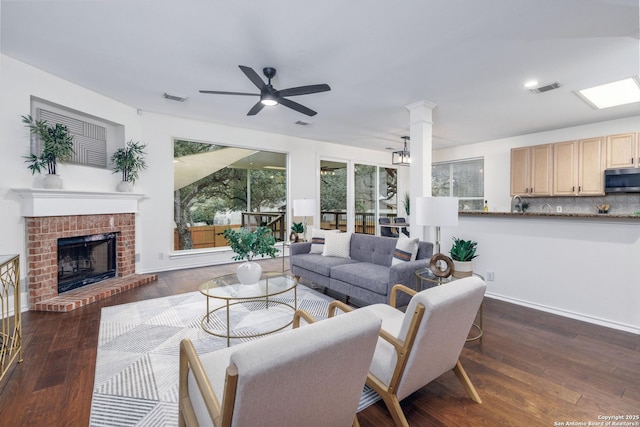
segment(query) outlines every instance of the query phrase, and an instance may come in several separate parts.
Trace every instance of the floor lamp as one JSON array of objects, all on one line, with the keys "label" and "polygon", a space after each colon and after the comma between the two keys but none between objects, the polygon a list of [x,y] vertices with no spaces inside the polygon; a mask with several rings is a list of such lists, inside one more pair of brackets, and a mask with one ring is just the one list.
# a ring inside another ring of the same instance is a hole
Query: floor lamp
[{"label": "floor lamp", "polygon": [[440,227],[445,226],[458,226],[458,198],[454,197],[422,197],[416,199],[416,224],[424,226],[434,226],[436,231],[435,244],[435,253],[440,253]]},{"label": "floor lamp", "polygon": [[307,225],[306,216],[314,216],[316,212],[316,203],[314,199],[297,199],[293,201],[293,211],[295,216],[302,216],[303,220],[304,236],[306,241],[307,233]]}]

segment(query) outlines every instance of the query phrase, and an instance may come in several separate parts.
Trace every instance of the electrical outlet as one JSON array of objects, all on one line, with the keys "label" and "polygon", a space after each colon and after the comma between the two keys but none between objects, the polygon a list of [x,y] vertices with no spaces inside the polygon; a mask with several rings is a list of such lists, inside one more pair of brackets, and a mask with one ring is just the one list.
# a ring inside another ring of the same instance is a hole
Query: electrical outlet
[{"label": "electrical outlet", "polygon": [[136,253],[135,256],[135,262],[140,262],[140,253]]},{"label": "electrical outlet", "polygon": [[164,253],[160,252],[159,254],[158,252],[158,258],[160,259],[164,259]]},{"label": "electrical outlet", "polygon": [[560,205],[556,206],[556,212],[558,213],[562,213],[562,206],[558,206]]},{"label": "electrical outlet", "polygon": [[492,272],[487,272],[487,281],[494,281],[495,279],[495,273],[491,271]]}]

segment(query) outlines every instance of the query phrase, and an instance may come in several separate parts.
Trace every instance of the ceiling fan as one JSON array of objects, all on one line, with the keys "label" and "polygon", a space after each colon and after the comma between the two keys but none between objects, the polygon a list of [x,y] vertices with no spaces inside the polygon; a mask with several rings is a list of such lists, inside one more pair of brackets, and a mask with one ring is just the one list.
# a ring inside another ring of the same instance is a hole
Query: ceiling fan
[{"label": "ceiling fan", "polygon": [[263,68],[263,72],[269,81],[266,84],[257,73],[250,67],[239,65],[239,67],[242,71],[260,91],[260,94],[253,93],[201,90],[200,93],[230,95],[259,96],[260,100],[250,109],[247,115],[251,116],[256,114],[261,111],[264,106],[271,106],[280,104],[311,117],[318,113],[300,104],[285,98],[289,96],[296,96],[317,93],[331,90],[328,84],[320,84],[296,87],[280,90],[276,90],[271,83],[271,79],[276,75],[276,69],[271,67]]}]

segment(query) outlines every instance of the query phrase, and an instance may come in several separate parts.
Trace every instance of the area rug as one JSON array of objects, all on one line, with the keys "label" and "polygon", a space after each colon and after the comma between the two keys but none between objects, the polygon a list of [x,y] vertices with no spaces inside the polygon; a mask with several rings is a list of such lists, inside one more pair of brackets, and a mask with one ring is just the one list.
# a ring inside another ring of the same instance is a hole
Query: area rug
[{"label": "area rug", "polygon": [[[206,299],[199,291],[185,294],[102,308],[94,385],[91,409],[90,426],[178,426],[178,384],[179,342],[185,338],[191,339],[198,353],[203,354],[227,347],[226,339],[215,337],[203,331],[201,324],[206,305]],[[297,291],[298,308],[304,309],[319,319],[326,317],[328,305],[332,299],[300,284]],[[256,325],[264,329],[266,320],[260,317],[260,312],[244,311],[239,306],[232,320],[240,332],[250,335],[258,331]],[[362,410],[380,399],[374,391],[365,386],[358,411]],[[276,304],[269,315],[269,322],[281,321],[276,310],[282,311],[281,316],[292,316],[292,311]],[[280,301],[293,304],[294,292],[288,292],[277,297]],[[230,341],[232,346],[250,339],[238,338]],[[212,326],[215,322],[213,315],[208,324]]]}]

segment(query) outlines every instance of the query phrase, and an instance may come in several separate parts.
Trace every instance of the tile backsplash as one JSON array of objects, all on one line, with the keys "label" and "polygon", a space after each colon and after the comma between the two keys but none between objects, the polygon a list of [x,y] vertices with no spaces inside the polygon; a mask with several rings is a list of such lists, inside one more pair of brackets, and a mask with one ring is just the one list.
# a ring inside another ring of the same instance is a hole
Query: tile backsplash
[{"label": "tile backsplash", "polygon": [[573,197],[545,197],[523,198],[523,201],[529,202],[529,207],[526,212],[549,212],[549,208],[543,205],[550,204],[552,212],[556,213],[556,207],[561,206],[563,213],[597,213],[597,209],[594,205],[610,204],[609,214],[631,214],[640,210],[640,193],[632,193],[630,194],[610,194],[603,196],[595,196],[591,197],[587,196]]}]

